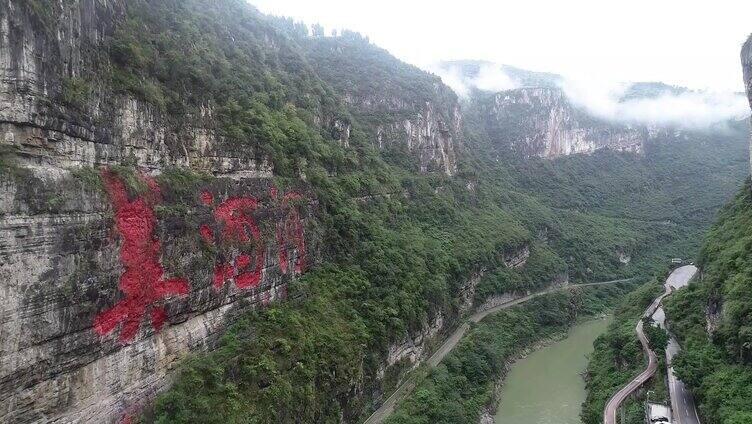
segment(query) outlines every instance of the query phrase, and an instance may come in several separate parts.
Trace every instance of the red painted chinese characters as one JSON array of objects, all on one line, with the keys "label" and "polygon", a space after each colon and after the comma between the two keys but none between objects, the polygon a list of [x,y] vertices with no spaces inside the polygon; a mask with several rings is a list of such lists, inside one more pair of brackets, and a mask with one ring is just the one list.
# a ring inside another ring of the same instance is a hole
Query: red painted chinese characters
[{"label": "red painted chinese characters", "polygon": [[[164,270],[159,260],[160,242],[155,236],[156,220],[153,206],[162,200],[160,189],[155,180],[143,174],[139,177],[147,184],[148,192],[129,201],[125,186],[120,177],[105,169],[101,175],[114,210],[116,227],[121,239],[120,260],[125,270],[120,278],[118,287],[126,296],[112,307],[101,312],[94,319],[94,331],[103,336],[109,334],[121,323],[119,340],[124,343],[133,339],[137,333],[143,320],[148,316],[154,330],[159,332],[167,317],[162,301],[170,296],[187,294],[189,290],[188,281],[180,278],[164,278]],[[216,242],[231,245],[231,250],[235,252],[232,259],[215,265],[213,272],[213,287],[218,290],[227,282],[233,282],[238,289],[256,288],[261,282],[266,250],[253,215],[260,203],[253,197],[231,197],[216,205],[214,195],[206,190],[198,194],[202,204],[212,208],[212,217],[219,226],[219,238],[215,239],[215,232],[209,224],[205,223],[199,226],[198,233],[205,243],[212,245]],[[288,272],[288,263],[286,241],[290,240],[298,251],[293,270],[297,275],[303,271],[305,254],[304,229],[300,215],[294,202],[303,198],[299,192],[289,192],[280,197],[275,187],[269,191],[271,201],[282,208],[285,214],[283,219],[276,223],[275,231],[280,269],[284,275]],[[268,293],[261,293],[260,298],[265,306],[270,300]]]},{"label": "red painted chinese characters", "polygon": [[[278,258],[280,267],[283,274],[287,274],[287,257],[285,243],[286,238],[292,239],[298,251],[298,255],[294,265],[294,272],[300,274],[303,269],[303,262],[305,254],[305,247],[303,231],[303,226],[297,208],[290,203],[303,198],[298,192],[288,192],[282,198],[282,204],[288,212],[286,218],[283,222],[277,223],[276,230],[276,238],[278,245]],[[270,196],[276,200],[278,196],[278,191],[273,186],[270,190]]]},{"label": "red painted chinese characters", "polygon": [[[221,224],[221,241],[227,243],[248,243],[252,241],[255,247],[253,257],[246,253],[239,253],[232,261],[216,264],[213,275],[213,286],[217,289],[221,288],[226,281],[233,281],[237,288],[254,288],[260,283],[265,259],[265,249],[260,238],[259,229],[251,213],[258,207],[258,201],[255,197],[231,197],[219,204],[212,212],[216,221]],[[295,273],[302,273],[305,250],[303,225],[296,207],[290,203],[303,197],[297,192],[288,192],[282,198],[281,203],[286,212],[284,221],[276,225],[276,238],[278,245],[278,256],[280,268],[283,274],[287,273],[287,258],[285,238],[291,238],[299,253],[295,262]],[[208,244],[214,244],[214,234],[208,224],[202,224],[199,228],[200,237]],[[213,206],[215,196],[204,190],[200,195],[201,202],[207,206]],[[271,200],[278,201],[278,190],[272,187],[270,191]]]},{"label": "red painted chinese characters", "polygon": [[[256,209],[258,202],[254,197],[233,197],[224,201],[214,209],[213,214],[217,222],[222,225],[221,238],[222,242],[235,242],[243,244],[252,240],[255,247],[254,255],[255,259],[253,269],[248,268],[252,262],[251,256],[245,253],[238,254],[233,262],[215,265],[213,283],[215,289],[221,288],[225,281],[232,280],[239,289],[257,287],[261,280],[264,261],[264,249],[260,239],[259,229],[251,214]],[[209,192],[203,192],[201,196],[202,202],[207,205],[212,205],[213,197]],[[207,237],[202,233],[204,241],[210,242],[214,237]],[[207,227],[202,226],[201,230]]]},{"label": "red painted chinese characters", "polygon": [[159,261],[160,244],[154,235],[156,219],[152,206],[161,199],[161,194],[155,181],[147,176],[141,175],[150,190],[146,193],[129,202],[124,184],[117,176],[108,171],[102,171],[102,177],[114,209],[116,228],[121,237],[120,260],[125,270],[119,281],[119,287],[126,297],[112,307],[101,312],[94,318],[94,330],[101,335],[109,334],[117,325],[122,323],[119,338],[120,342],[128,342],[136,335],[143,319],[148,313],[153,329],[159,331],[166,319],[166,312],[159,302],[168,296],[188,293],[188,284],[186,280],[178,278],[163,279],[164,271]]}]

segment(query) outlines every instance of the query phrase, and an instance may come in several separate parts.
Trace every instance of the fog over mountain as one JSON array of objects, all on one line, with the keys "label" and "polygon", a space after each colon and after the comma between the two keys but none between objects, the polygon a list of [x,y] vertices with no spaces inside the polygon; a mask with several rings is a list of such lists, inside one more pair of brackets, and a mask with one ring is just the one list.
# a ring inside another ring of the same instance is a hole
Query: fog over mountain
[{"label": "fog over mountain", "polygon": [[688,2],[679,0],[615,2],[584,0],[569,2],[554,2],[547,0],[530,0],[522,2],[486,2],[482,1],[440,2],[384,0],[379,2],[367,1],[321,0],[314,2],[298,0],[255,0],[250,2],[266,13],[286,16],[311,24],[318,23],[327,29],[348,29],[358,31],[402,60],[421,67],[439,61],[477,58],[492,62],[512,64],[523,68],[596,78],[608,75],[615,81],[665,81],[694,89],[741,91],[741,72],[738,65],[739,49],[749,33],[748,17],[752,15],[752,2]]},{"label": "fog over mountain", "polygon": [[439,62],[428,69],[436,74],[461,97],[468,98],[474,90],[497,92],[525,87],[559,87],[573,103],[582,107],[595,116],[609,120],[649,125],[668,125],[697,129],[706,128],[730,120],[745,119],[749,114],[749,106],[745,95],[738,92],[695,90],[659,83],[629,83],[590,79],[529,71],[509,66],[479,61]]}]

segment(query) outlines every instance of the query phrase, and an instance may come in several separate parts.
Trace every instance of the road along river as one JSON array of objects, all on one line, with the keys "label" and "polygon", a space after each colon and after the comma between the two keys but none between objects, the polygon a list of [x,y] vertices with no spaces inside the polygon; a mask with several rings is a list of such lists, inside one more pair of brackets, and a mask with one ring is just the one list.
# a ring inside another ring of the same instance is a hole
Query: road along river
[{"label": "road along river", "polygon": [[[568,290],[578,287],[584,287],[617,284],[634,280],[632,278],[600,282],[565,286],[546,289],[488,309],[476,312],[467,319],[471,322],[479,322],[488,315],[498,312],[528,301],[536,297],[562,290]],[[416,386],[414,375],[409,375],[372,415],[363,424],[377,424],[382,422],[392,414],[398,402],[405,398]],[[439,364],[448,353],[454,348],[465,333],[470,327],[467,321],[460,325],[426,361],[429,368],[432,368]]]},{"label": "road along river", "polygon": [[[651,350],[643,330],[643,322],[641,318],[636,325],[635,331],[638,338],[648,359],[648,363],[644,371],[613,395],[606,405],[604,412],[604,424],[617,424],[617,412],[623,401],[652,377],[656,373],[658,361],[656,354]],[[653,317],[658,310],[663,299],[674,291],[687,285],[698,270],[694,265],[688,265],[676,269],[670,274],[664,286],[665,290],[664,294],[655,299],[645,312],[643,317]],[[686,419],[697,418],[697,414],[694,410],[694,403],[686,399],[680,399],[684,409]],[[673,383],[670,392],[673,408],[676,410],[677,396],[686,391],[679,392]],[[692,421],[683,421],[679,415],[679,424]],[[692,413],[689,413],[688,408],[691,403]],[[665,318],[663,314],[659,312],[658,316]]]},{"label": "road along river", "polygon": [[586,398],[585,383],[581,375],[587,366],[587,355],[592,352],[594,339],[605,331],[611,319],[595,319],[578,324],[571,328],[566,338],[536,351],[514,364],[505,379],[500,402],[495,419],[496,424],[538,423],[543,424],[581,424],[580,413],[582,403]]}]

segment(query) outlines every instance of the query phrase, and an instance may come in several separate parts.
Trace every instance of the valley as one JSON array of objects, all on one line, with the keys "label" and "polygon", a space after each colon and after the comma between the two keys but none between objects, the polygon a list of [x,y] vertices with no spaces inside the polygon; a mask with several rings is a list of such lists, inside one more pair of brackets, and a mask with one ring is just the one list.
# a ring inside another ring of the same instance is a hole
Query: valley
[{"label": "valley", "polygon": [[[648,359],[647,368],[614,395],[608,402],[604,410],[604,417],[603,422],[607,424],[615,424],[617,420],[617,412],[626,398],[655,375],[658,366],[658,359],[645,333],[644,324],[644,318],[656,319],[656,315],[660,309],[661,320],[660,325],[664,326],[665,317],[662,313],[661,306],[663,299],[670,295],[672,291],[688,285],[697,271],[696,267],[690,265],[674,269],[665,282],[665,292],[655,299],[650,305],[636,325],[635,332]],[[686,406],[687,401],[686,397],[677,398],[678,394],[675,392],[676,382],[672,382],[669,390],[672,405],[682,404],[683,408],[674,407],[675,414],[679,415],[681,410],[685,416],[697,417],[693,407],[692,415],[688,413]],[[669,377],[671,382],[676,377]],[[686,419],[679,422],[690,422]]]},{"label": "valley", "polygon": [[[445,61],[427,71],[400,59],[355,30],[324,31],[321,27],[262,12],[244,0],[0,0],[0,423],[490,423],[504,412],[504,383],[513,361],[561,338],[604,313],[614,317],[595,342],[577,396],[583,407],[568,407],[568,419],[598,424],[608,399],[643,367],[642,347],[632,331],[641,314],[660,293],[673,257],[698,263],[700,277],[665,300],[667,323],[681,350],[672,361],[676,376],[660,371],[622,404],[629,424],[638,423],[647,390],[669,399],[662,379],[679,378],[694,395],[702,422],[745,424],[749,358],[748,245],[750,112],[737,116],[739,93],[732,93],[732,110],[701,119],[646,117],[638,112],[676,101],[726,106],[709,92],[655,82],[626,83],[600,103],[585,100],[565,76],[476,60]],[[751,83],[749,42],[742,53],[747,89]],[[500,71],[513,85],[491,84]],[[579,347],[589,353],[592,332]]]},{"label": "valley", "polygon": [[[622,279],[611,281],[581,284],[550,288],[536,293],[525,295],[519,295],[515,298],[511,298],[497,305],[481,309],[470,316],[447,338],[424,363],[429,369],[437,366],[461,340],[470,327],[471,323],[477,323],[490,315],[521,304],[538,297],[553,293],[562,290],[576,290],[587,287],[629,283],[632,279]],[[381,423],[394,412],[395,405],[411,393],[416,388],[416,383],[422,376],[409,376],[406,381],[399,385],[392,395],[367,419],[364,423]]]}]

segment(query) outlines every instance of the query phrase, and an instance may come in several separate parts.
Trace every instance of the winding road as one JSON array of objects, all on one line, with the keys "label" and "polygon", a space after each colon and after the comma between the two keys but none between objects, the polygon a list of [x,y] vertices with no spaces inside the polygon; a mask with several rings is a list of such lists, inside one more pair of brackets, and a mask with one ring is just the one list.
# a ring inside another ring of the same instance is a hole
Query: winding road
[{"label": "winding road", "polygon": [[676,378],[673,368],[671,365],[673,358],[679,351],[679,346],[675,339],[671,336],[666,352],[668,370],[669,388],[673,413],[673,424],[700,424],[700,422],[692,393],[685,387],[684,383]]},{"label": "winding road", "polygon": [[[648,358],[647,368],[610,398],[604,410],[604,424],[617,424],[616,416],[618,409],[625,399],[654,375],[657,369],[657,356],[649,347],[648,341],[643,331],[643,320],[639,319],[635,330],[639,340]],[[699,424],[691,394],[685,390],[681,383],[681,393],[676,383],[680,383],[673,375],[673,369],[669,368],[670,393],[675,417],[675,424]],[[669,275],[664,286],[666,291],[653,301],[642,317],[660,317],[659,325],[663,325],[664,315],[659,308],[661,301],[675,290],[687,285],[698,270],[694,265],[688,265],[676,269]],[[667,348],[667,358],[669,363],[674,354],[678,351],[678,345],[674,342],[676,349],[672,355],[668,352],[672,350]],[[696,419],[694,421],[689,418],[690,414]],[[691,413],[688,409],[691,404]]]},{"label": "winding road", "polygon": [[[436,367],[458,343],[470,327],[470,322],[477,323],[487,316],[503,310],[528,301],[534,298],[560,290],[574,288],[613,284],[630,281],[632,278],[601,282],[571,285],[551,288],[522,297],[496,306],[491,308],[479,311],[470,316],[467,321],[463,322],[426,361],[427,366],[430,368]],[[393,393],[363,424],[374,424],[383,422],[388,416],[392,414],[398,402],[406,397],[415,387],[417,383],[414,378],[408,377]]]},{"label": "winding road", "polygon": [[[673,424],[700,424],[700,422],[692,393],[685,387],[684,383],[677,379],[672,366],[673,359],[680,350],[678,343],[672,334],[670,338],[666,351],[666,356],[668,369],[669,389],[673,414]],[[678,289],[687,285],[698,269],[693,266],[679,268],[677,271],[686,268],[681,274],[677,274],[675,278],[670,278],[675,275],[673,273],[667,282],[673,289]]]}]

